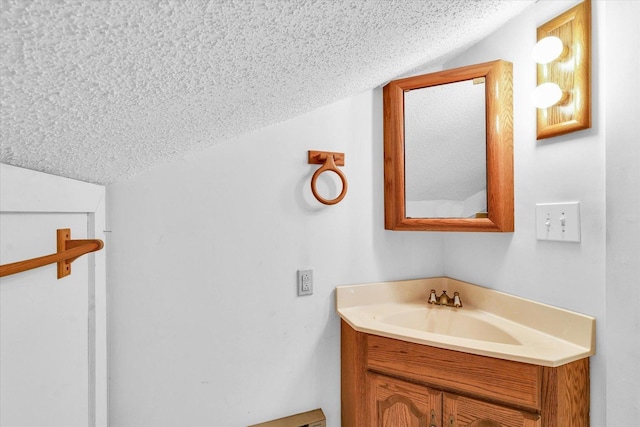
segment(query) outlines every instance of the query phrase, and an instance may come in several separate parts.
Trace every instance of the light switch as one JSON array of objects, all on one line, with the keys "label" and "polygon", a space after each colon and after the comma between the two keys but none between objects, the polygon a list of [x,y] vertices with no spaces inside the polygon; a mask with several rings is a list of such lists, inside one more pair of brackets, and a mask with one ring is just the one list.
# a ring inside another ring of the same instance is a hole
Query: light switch
[{"label": "light switch", "polygon": [[546,240],[568,242],[580,242],[580,215],[579,202],[569,202],[565,203],[548,203],[536,204],[536,236],[538,240]]}]

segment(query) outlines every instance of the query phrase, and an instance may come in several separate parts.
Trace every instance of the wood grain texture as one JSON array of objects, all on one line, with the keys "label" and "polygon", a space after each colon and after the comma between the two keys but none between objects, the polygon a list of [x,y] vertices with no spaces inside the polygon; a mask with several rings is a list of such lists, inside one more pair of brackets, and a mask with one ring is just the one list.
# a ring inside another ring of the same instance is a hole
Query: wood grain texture
[{"label": "wood grain texture", "polygon": [[341,152],[329,152],[325,151],[309,150],[308,153],[308,164],[322,164],[326,163],[328,156],[333,156],[334,162],[336,166],[345,166],[345,154]]},{"label": "wood grain texture", "polygon": [[383,87],[383,115],[384,163],[385,223],[385,229],[395,229],[399,226],[399,222],[405,217],[405,185],[404,172],[405,168],[404,147],[404,88],[392,82]]},{"label": "wood grain texture", "polygon": [[429,385],[440,386],[453,391],[478,396],[495,401],[539,411],[541,407],[540,398],[541,394],[540,383],[542,371],[539,366],[458,352],[371,335],[368,340],[368,368],[383,373],[422,382]]},{"label": "wood grain texture", "polygon": [[589,413],[590,399],[589,359],[583,359],[555,368],[543,368],[543,406],[542,411],[544,427],[558,426],[575,427],[588,427],[590,423]]},{"label": "wood grain texture", "polygon": [[[402,426],[424,421],[422,406],[428,401],[433,405],[434,392],[444,392],[442,426],[495,427],[495,422],[504,427],[589,427],[589,359],[587,358],[553,368],[474,355],[417,344],[357,332],[342,320],[342,427],[372,427],[393,420]],[[385,419],[377,416],[393,407]],[[412,404],[406,400],[417,401]]]},{"label": "wood grain texture", "polygon": [[560,38],[568,49],[567,55],[548,64],[537,64],[537,84],[552,82],[556,83],[569,95],[566,102],[544,109],[537,109],[537,140],[564,134],[591,127],[591,13],[591,0],[586,0],[537,28],[537,41],[549,36],[555,36]]},{"label": "wood grain texture", "polygon": [[[513,195],[513,103],[512,64],[505,61],[493,61],[485,63],[396,80],[389,83],[383,88],[385,212],[385,228],[392,230],[510,232],[514,230]],[[484,78],[486,82],[487,168],[488,218],[407,218],[405,202],[404,121],[404,91],[474,79]]]},{"label": "wood grain texture", "polygon": [[512,64],[499,60],[487,75],[486,94],[487,121],[486,125],[487,139],[487,186],[488,218],[499,231],[509,232],[514,230],[514,201],[513,160],[513,83]]},{"label": "wood grain texture", "polygon": [[376,408],[369,413],[369,426],[384,427],[406,427],[439,426],[442,415],[442,395],[440,391],[399,380],[390,377],[369,373],[368,378],[370,402],[369,408]]},{"label": "wood grain texture", "polygon": [[326,419],[322,409],[317,409],[310,411],[290,416],[267,422],[253,425],[248,427],[298,427],[302,426],[315,427],[326,427]]},{"label": "wood grain texture", "polygon": [[342,409],[341,418],[341,423],[342,427],[371,427],[367,425],[368,413],[367,407],[368,403],[366,389],[366,365],[367,335],[356,331],[342,320],[341,323],[341,405]]},{"label": "wood grain texture", "polygon": [[541,420],[539,415],[537,414],[493,404],[470,398],[451,394],[449,393],[444,393],[443,406],[443,414],[446,426],[465,427],[541,427]]}]

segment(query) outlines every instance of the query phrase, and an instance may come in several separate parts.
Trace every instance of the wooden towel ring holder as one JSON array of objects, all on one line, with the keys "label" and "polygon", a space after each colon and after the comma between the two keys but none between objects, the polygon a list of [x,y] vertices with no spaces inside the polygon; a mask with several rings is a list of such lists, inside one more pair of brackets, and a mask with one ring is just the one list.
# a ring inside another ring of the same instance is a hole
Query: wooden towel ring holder
[{"label": "wooden towel ring holder", "polygon": [[[313,151],[308,151],[308,164],[323,164],[313,175],[311,181],[311,191],[318,201],[326,205],[333,205],[339,203],[345,196],[347,192],[348,186],[347,180],[345,174],[336,166],[344,166],[344,153]],[[319,194],[316,188],[316,183],[319,176],[326,171],[332,171],[338,175],[342,183],[342,192],[334,199],[325,199]]]}]

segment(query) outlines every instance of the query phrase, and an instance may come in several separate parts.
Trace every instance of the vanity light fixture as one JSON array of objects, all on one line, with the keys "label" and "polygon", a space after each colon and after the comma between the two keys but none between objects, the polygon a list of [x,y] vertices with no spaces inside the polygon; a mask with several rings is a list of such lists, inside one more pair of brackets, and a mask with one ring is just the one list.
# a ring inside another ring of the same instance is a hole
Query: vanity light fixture
[{"label": "vanity light fixture", "polygon": [[532,55],[536,63],[541,64],[547,64],[561,57],[567,50],[559,37],[553,36],[549,36],[540,40],[535,46]]},{"label": "vanity light fixture", "polygon": [[[537,64],[545,65],[557,60],[566,56],[567,50],[561,39],[555,36],[549,36],[540,40],[535,46],[532,54],[533,58]],[[546,82],[538,86],[532,93],[532,100],[536,108],[545,109],[557,104],[561,104],[567,101],[568,97],[567,92],[562,90],[558,84],[551,82]]]},{"label": "vanity light fixture", "polygon": [[532,94],[532,100],[537,109],[537,140],[564,134],[591,127],[590,65],[591,59],[590,37],[591,33],[591,0],[586,0],[537,28],[537,43],[532,54],[537,64],[537,87]]},{"label": "vanity light fixture", "polygon": [[564,91],[555,83],[546,82],[540,85],[532,92],[532,103],[539,109],[545,109],[558,104],[564,104],[568,98],[568,94]]}]

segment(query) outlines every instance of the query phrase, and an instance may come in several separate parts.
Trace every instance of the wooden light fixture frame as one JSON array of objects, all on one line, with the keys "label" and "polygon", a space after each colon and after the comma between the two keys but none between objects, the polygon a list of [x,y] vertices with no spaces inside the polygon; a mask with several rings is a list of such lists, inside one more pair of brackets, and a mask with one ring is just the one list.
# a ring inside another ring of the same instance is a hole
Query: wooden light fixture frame
[{"label": "wooden light fixture frame", "polygon": [[591,62],[591,0],[586,0],[537,28],[537,40],[539,41],[549,36],[557,36],[562,42],[568,53],[547,64],[537,64],[537,86],[546,83],[556,83],[567,95],[566,101],[547,108],[537,109],[537,140],[543,139],[565,134],[591,127],[591,80],[590,76]]}]

